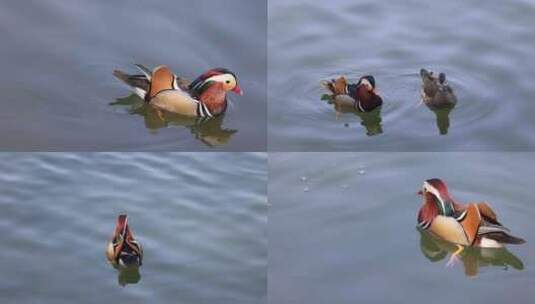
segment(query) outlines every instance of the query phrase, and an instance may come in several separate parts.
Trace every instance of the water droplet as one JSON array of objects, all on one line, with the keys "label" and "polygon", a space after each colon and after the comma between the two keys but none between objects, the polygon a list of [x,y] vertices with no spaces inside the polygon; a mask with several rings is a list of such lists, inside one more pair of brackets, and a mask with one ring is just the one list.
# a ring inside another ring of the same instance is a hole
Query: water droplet
[{"label": "water droplet", "polygon": [[309,179],[305,176],[301,176],[300,179],[302,182],[305,182]]},{"label": "water droplet", "polygon": [[363,168],[362,168],[358,170],[358,174],[361,175],[362,175],[366,174],[366,170]]},{"label": "water droplet", "polygon": [[308,187],[306,187],[302,190],[305,192],[309,192],[310,190],[310,188]]}]

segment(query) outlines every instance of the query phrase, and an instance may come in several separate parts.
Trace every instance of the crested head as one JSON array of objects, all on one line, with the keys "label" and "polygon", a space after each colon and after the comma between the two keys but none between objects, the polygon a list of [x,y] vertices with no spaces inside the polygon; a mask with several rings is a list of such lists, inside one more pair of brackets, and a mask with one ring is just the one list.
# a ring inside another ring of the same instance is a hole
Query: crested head
[{"label": "crested head", "polygon": [[444,84],[446,81],[446,77],[445,73],[440,73],[439,76],[439,82],[440,84]]},{"label": "crested head", "polygon": [[453,212],[453,201],[450,196],[446,184],[442,180],[437,178],[433,178],[425,181],[422,187],[422,191],[420,192],[423,196],[424,204],[434,204],[439,208],[440,214],[450,216]]},{"label": "crested head", "polygon": [[371,75],[365,75],[367,76],[362,76],[359,80],[357,84],[357,86],[365,86],[369,91],[373,91],[375,88],[375,78]]},{"label": "crested head", "polygon": [[243,95],[243,92],[240,87],[238,83],[237,76],[231,71],[225,68],[215,68],[207,71],[200,76],[194,81],[190,84],[189,88],[194,91],[198,91],[202,90],[202,88],[211,83],[217,83],[221,84],[221,88],[225,91],[231,91],[239,95]]}]

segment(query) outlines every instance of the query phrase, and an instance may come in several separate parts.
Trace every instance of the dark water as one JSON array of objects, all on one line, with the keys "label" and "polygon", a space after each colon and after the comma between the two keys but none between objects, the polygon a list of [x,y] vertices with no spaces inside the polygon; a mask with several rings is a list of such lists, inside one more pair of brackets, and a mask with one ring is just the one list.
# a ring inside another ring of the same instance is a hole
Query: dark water
[{"label": "dark water", "polygon": [[[268,234],[270,251],[269,256],[268,289],[269,303],[454,303],[532,303],[535,293],[535,229],[533,205],[533,189],[535,154],[523,153],[293,153],[278,154],[270,155],[270,170],[269,189],[270,209]],[[477,201],[488,201],[496,211],[501,222],[528,242],[524,245],[508,247],[508,251],[479,251],[469,250],[461,254],[462,260],[447,267],[452,248],[424,237],[416,230],[416,215],[422,200],[416,193],[426,178],[441,177],[447,182],[452,196],[460,202]]]},{"label": "dark water", "polygon": [[[119,300],[129,303],[266,303],[267,240],[266,236],[267,208],[266,186],[267,180],[267,159],[265,154],[218,153],[188,154],[67,154],[63,153],[41,154],[22,154],[0,153],[0,267],[2,274],[0,281],[0,303],[113,303]],[[119,213],[128,213],[131,229],[144,247],[144,259],[138,283],[119,286],[118,272],[107,263],[104,252]]]},{"label": "dark water", "polygon": [[[2,71],[0,82],[3,109],[0,121],[0,150],[53,150],[57,151],[86,150],[212,150],[216,148],[226,150],[263,151],[266,145],[266,31],[267,5],[265,1],[174,1],[168,0],[146,1],[60,1],[56,0],[32,1],[3,1],[0,5],[0,64]],[[179,75],[191,80],[212,67],[224,66],[235,72],[245,93],[243,97],[231,96],[233,106],[222,121],[199,126],[192,120],[168,116],[162,120],[145,109],[138,109],[143,104],[138,100],[123,100],[130,95],[128,88],[112,76],[112,71],[117,68],[132,72],[136,71],[132,63],[141,63],[151,67],[162,64],[168,65]]]},{"label": "dark water", "polygon": [[[535,148],[535,91],[532,84],[535,78],[535,62],[532,55],[535,49],[535,33],[533,29],[535,2],[522,0],[505,1],[393,1],[360,1],[340,0],[324,2],[309,0],[284,1],[272,0],[269,4],[269,135],[269,148],[276,151],[305,151],[362,150],[406,151],[531,150]],[[342,75],[354,80],[367,73],[375,75],[378,89],[385,102],[381,112],[382,135],[368,136],[370,119],[360,117],[353,113],[346,113],[337,118],[333,107],[320,99],[324,92],[319,85],[320,80]],[[449,113],[434,113],[424,106],[418,106],[420,83],[418,72],[421,67],[445,72],[459,100],[457,107]]]}]

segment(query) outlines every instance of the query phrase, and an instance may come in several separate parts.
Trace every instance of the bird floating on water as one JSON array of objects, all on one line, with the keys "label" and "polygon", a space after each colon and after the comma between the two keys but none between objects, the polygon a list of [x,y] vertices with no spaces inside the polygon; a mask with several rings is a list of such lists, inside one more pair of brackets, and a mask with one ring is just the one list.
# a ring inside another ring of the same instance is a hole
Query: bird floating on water
[{"label": "bird floating on water", "polygon": [[486,248],[500,248],[507,244],[521,244],[525,242],[523,239],[511,235],[509,230],[499,222],[497,216],[491,207],[485,202],[461,204],[453,200],[444,181],[437,178],[425,181],[419,194],[423,196],[423,204],[418,213],[417,221],[419,228],[429,231],[440,238],[453,243],[464,246],[472,246]]},{"label": "bird floating on water", "polygon": [[422,79],[421,99],[423,103],[429,106],[438,107],[454,106],[457,102],[457,98],[454,93],[453,90],[447,82],[445,73],[440,73],[438,77],[434,77],[433,72],[430,72],[425,69],[420,69],[420,75]]},{"label": "bird floating on water", "polygon": [[321,85],[333,95],[335,102],[344,102],[362,112],[369,112],[381,106],[383,102],[381,96],[377,93],[375,85],[375,78],[369,74],[365,76],[362,76],[356,84],[349,83],[345,77],[341,76],[335,79],[321,81]]},{"label": "bird floating on water", "polygon": [[227,108],[227,92],[233,92],[239,95],[243,95],[243,91],[238,84],[237,76],[229,70],[224,68],[214,68],[204,73],[191,83],[184,79],[178,77],[167,67],[162,65],[157,67],[151,71],[143,65],[135,64],[143,74],[131,75],[119,70],[114,70],[113,75],[131,87],[136,94],[148,103],[159,109],[192,117],[213,117],[224,113]]},{"label": "bird floating on water", "polygon": [[106,255],[109,262],[115,267],[120,267],[124,268],[133,266],[134,267],[142,265],[143,254],[143,250],[141,245],[135,238],[129,227],[126,213],[118,216],[115,230],[107,246]]}]

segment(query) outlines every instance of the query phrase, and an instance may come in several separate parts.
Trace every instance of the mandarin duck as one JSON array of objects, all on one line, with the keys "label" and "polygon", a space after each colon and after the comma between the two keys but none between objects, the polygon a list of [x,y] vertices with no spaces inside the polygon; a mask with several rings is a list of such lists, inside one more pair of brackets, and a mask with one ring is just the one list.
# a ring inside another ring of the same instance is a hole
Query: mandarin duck
[{"label": "mandarin duck", "polygon": [[137,95],[150,104],[159,109],[187,116],[205,118],[217,116],[225,112],[227,108],[227,92],[233,92],[243,96],[243,92],[238,84],[236,75],[228,69],[220,68],[216,68],[209,70],[190,83],[186,80],[178,77],[166,66],[159,66],[152,70],[152,71],[142,65],[136,64],[143,74],[131,75],[119,70],[114,70],[113,75],[131,87]]},{"label": "mandarin duck", "polygon": [[[499,222],[495,213],[488,204],[484,202],[476,203],[471,203],[464,205],[456,202],[451,198],[446,185],[441,179],[436,178],[425,181],[419,194],[423,196],[423,204],[418,213],[417,222],[420,229],[430,232],[444,240],[462,246],[471,246],[485,248],[500,248],[507,244],[521,244],[526,242],[522,239],[511,235],[508,229]],[[459,253],[463,248],[459,246]]]},{"label": "mandarin duck", "polygon": [[430,72],[425,69],[420,69],[420,75],[422,79],[421,99],[423,103],[429,106],[436,107],[442,107],[453,106],[457,103],[457,99],[452,89],[447,82],[445,73],[440,73],[437,79],[433,74],[433,72]]},{"label": "mandarin duck", "polygon": [[132,266],[135,267],[142,265],[143,251],[142,247],[135,239],[129,227],[126,213],[118,216],[115,230],[108,244],[106,252],[106,256],[109,262],[115,267],[121,267],[123,268]]},{"label": "mandarin duck", "polygon": [[350,84],[344,76],[341,76],[335,79],[322,81],[321,85],[333,95],[335,102],[348,104],[360,112],[369,112],[381,106],[383,102],[382,98],[378,94],[375,88],[375,78],[370,75],[362,76],[356,84]]}]

